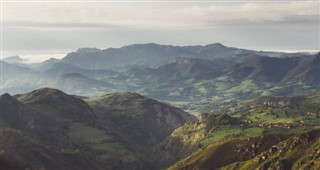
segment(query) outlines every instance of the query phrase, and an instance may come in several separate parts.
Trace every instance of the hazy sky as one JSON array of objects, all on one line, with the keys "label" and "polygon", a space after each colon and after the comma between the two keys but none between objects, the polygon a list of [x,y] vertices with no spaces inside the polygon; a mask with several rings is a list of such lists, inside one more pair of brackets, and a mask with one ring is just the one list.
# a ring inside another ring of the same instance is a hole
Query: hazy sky
[{"label": "hazy sky", "polygon": [[176,2],[161,1],[153,2],[148,1],[114,2],[23,2],[7,1],[2,2],[3,50],[5,55],[19,54],[27,56],[56,55],[75,50],[80,47],[96,47],[101,48],[118,47],[135,43],[146,43],[151,42],[163,44],[182,45],[208,44],[218,42],[229,46],[263,50],[319,50],[320,28],[320,1],[269,1],[265,2],[253,1],[188,2],[184,1]]}]

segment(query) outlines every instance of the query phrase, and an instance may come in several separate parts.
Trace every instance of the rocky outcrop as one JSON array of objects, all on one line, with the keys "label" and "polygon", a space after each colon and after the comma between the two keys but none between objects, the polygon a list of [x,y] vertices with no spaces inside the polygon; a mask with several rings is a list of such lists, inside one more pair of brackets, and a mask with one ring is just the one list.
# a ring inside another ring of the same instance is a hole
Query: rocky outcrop
[{"label": "rocky outcrop", "polygon": [[169,169],[233,169],[257,169],[261,170],[272,169],[282,170],[293,169],[319,169],[320,167],[319,161],[320,161],[320,130],[314,130],[309,132],[301,134],[281,135],[279,134],[269,135],[243,140],[237,140],[219,143],[213,145],[190,156],[174,165]]},{"label": "rocky outcrop", "polygon": [[258,160],[258,164],[255,166],[265,169],[273,169],[275,168],[283,170],[290,169],[316,169],[320,167],[320,164],[316,164],[320,159],[320,149],[319,144],[320,131],[312,131],[307,133],[299,135],[294,136],[275,145],[270,148],[261,154],[254,158]]}]

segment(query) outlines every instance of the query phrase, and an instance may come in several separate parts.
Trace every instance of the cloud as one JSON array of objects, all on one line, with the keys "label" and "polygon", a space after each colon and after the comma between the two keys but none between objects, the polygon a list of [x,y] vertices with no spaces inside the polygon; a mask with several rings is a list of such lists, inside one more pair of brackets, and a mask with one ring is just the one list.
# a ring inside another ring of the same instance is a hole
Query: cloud
[{"label": "cloud", "polygon": [[82,2],[28,3],[12,3],[5,2],[3,8],[3,40],[5,50],[16,51],[16,55],[21,50],[58,50],[67,51],[82,47],[97,47],[101,48],[116,47],[133,43],[140,43],[153,42],[157,43],[179,45],[206,44],[214,42],[220,42],[230,46],[242,47],[252,49],[285,49],[289,50],[304,49],[319,49],[319,1],[268,2],[255,0],[254,2],[247,1],[243,2],[176,2],[103,2],[86,3]]},{"label": "cloud", "polygon": [[34,26],[70,27],[69,26],[84,28],[94,26],[98,27],[113,26],[125,26],[143,28],[159,28],[178,29],[194,27],[204,27],[209,22],[216,21],[221,24],[225,21],[244,20],[255,22],[280,21],[284,21],[295,16],[301,16],[310,17],[319,16],[319,2],[315,1],[313,2],[294,1],[290,2],[279,2],[275,3],[269,2],[260,2],[256,3],[252,2],[240,3],[200,3],[196,4],[180,2],[172,3],[163,3],[159,2],[151,3],[101,3],[103,2],[92,3],[27,3],[23,5],[14,3],[5,4],[4,17],[4,21],[31,25],[27,23],[43,23]]},{"label": "cloud", "polygon": [[[25,51],[24,53],[20,53],[19,56],[23,61],[23,63],[37,63],[42,62],[51,58],[61,59],[61,58],[65,57],[68,52],[64,51],[42,51],[36,50],[38,51]],[[8,52],[3,51],[3,53],[2,55],[4,59],[10,57],[14,56],[18,56],[16,53]]]},{"label": "cloud", "polygon": [[41,53],[37,52],[37,54],[26,54],[22,56],[21,57],[28,60],[27,61],[26,63],[37,63],[45,61],[51,58],[55,58],[60,59],[66,56],[67,53]]},{"label": "cloud", "polygon": [[4,21],[3,23],[4,29],[13,29],[34,30],[40,31],[61,30],[66,30],[64,31],[71,30],[73,31],[78,30],[90,30],[95,31],[93,30],[110,29],[121,29],[120,26],[102,23],[79,22],[42,22],[36,21],[38,22],[30,21]]},{"label": "cloud", "polygon": [[294,2],[286,3],[282,2],[272,3],[268,2],[262,3],[263,2],[257,3],[244,3],[236,4],[228,6],[225,4],[206,6],[194,6],[186,8],[176,10],[177,15],[183,14],[186,17],[190,17],[194,20],[212,21],[216,21],[218,23],[223,24],[223,22],[237,21],[237,20],[241,21],[262,22],[269,22],[280,21],[278,22],[289,20],[293,18],[299,17],[301,19],[318,18],[320,13],[319,8],[319,2]]}]

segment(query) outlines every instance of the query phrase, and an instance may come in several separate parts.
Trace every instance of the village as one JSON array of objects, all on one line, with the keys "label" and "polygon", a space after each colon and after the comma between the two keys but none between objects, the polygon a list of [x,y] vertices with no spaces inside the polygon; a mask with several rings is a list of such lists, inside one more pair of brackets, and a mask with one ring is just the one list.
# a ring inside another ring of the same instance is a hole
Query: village
[{"label": "village", "polygon": [[306,126],[304,121],[302,120],[294,123],[284,123],[280,122],[276,123],[262,123],[257,126],[260,128],[283,128],[290,129],[299,127]]}]

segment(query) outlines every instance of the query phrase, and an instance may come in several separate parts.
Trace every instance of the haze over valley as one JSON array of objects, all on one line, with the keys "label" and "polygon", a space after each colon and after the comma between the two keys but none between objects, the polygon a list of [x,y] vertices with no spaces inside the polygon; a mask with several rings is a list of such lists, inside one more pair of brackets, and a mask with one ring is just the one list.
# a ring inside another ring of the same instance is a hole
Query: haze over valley
[{"label": "haze over valley", "polygon": [[[61,59],[50,59],[40,63],[28,64],[18,56],[6,58],[2,61],[3,82],[2,87],[3,92],[14,94],[23,93],[43,87],[57,88],[71,94],[86,96],[97,96],[115,92],[136,92],[193,112],[211,112],[219,103],[228,103],[259,96],[274,95],[296,95],[313,92],[319,88],[319,54],[269,52],[249,50],[230,47],[217,43],[201,46],[175,46],[150,43],[148,44],[137,44],[116,48],[102,50],[94,48],[81,48],[74,52],[69,53]],[[195,108],[191,105],[200,105]]]}]

